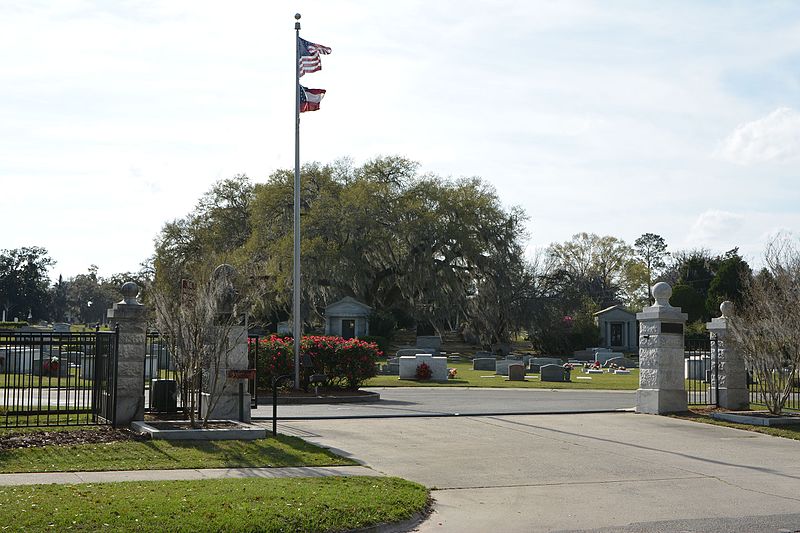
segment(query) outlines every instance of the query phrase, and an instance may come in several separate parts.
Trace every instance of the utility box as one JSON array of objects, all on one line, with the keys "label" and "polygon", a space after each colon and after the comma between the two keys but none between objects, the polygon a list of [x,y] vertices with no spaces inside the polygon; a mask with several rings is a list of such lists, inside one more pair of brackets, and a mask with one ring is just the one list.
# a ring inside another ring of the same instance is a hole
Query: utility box
[{"label": "utility box", "polygon": [[177,381],[170,379],[152,379],[150,385],[150,409],[154,412],[177,412]]}]

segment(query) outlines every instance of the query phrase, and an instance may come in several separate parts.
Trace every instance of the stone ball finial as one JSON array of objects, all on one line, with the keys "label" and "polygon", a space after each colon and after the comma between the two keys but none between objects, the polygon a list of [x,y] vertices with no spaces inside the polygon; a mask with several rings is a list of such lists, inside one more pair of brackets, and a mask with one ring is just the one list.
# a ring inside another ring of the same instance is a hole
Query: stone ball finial
[{"label": "stone ball finial", "polygon": [[120,291],[123,296],[123,303],[130,305],[139,305],[139,302],[137,301],[137,297],[139,293],[139,287],[136,283],[132,281],[128,281],[121,286]]},{"label": "stone ball finial", "polygon": [[735,306],[733,302],[727,300],[720,303],[720,310],[723,318],[728,318],[734,315]]},{"label": "stone ball finial", "polygon": [[660,282],[655,284],[652,288],[652,294],[656,301],[656,305],[663,306],[669,306],[669,300],[672,294],[672,288],[668,283],[664,282]]}]

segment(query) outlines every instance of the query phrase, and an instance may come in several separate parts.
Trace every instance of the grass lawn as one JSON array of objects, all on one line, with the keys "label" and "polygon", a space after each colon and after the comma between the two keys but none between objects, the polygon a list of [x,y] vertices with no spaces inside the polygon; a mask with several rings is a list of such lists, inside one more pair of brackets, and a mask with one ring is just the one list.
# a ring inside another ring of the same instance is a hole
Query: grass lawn
[{"label": "grass lawn", "polygon": [[60,377],[56,376],[41,376],[29,374],[0,374],[0,388],[37,388],[41,387],[54,389],[58,387],[71,389],[71,394],[74,394],[76,389],[92,387],[93,381],[80,378],[77,369],[70,369],[69,373]]},{"label": "grass lawn", "polygon": [[74,529],[92,531],[339,531],[410,518],[414,513],[424,511],[428,501],[428,490],[421,485],[396,478],[360,477],[330,477],[326,478],[261,479],[213,479],[197,481],[138,482],[66,485],[41,485],[14,487],[0,487],[0,517],[4,517],[2,530],[27,531],[62,531]]},{"label": "grass lawn", "polygon": [[[600,374],[583,374],[580,368],[574,369],[571,374],[572,381],[563,383],[553,382],[541,382],[538,378],[538,374],[528,376],[526,382],[511,382],[504,376],[495,376],[493,371],[472,370],[472,362],[450,362],[447,367],[458,369],[456,378],[443,383],[427,381],[407,380],[401,380],[396,376],[377,376],[366,381],[363,386],[368,387],[396,387],[423,386],[446,387],[534,388],[557,389],[577,389],[634,390],[638,389],[639,375],[638,369],[631,369],[631,375],[618,375],[606,373]],[[576,379],[580,377],[589,377],[592,379]]]},{"label": "grass lawn", "polygon": [[278,435],[278,437],[246,441],[223,440],[217,441],[168,441],[162,440],[132,441],[23,448],[0,451],[0,473],[25,472],[55,472],[201,468],[311,466],[353,465],[358,463],[294,437]]},{"label": "grass lawn", "polygon": [[[709,415],[714,409],[692,408],[690,413],[668,415],[673,417],[691,421],[761,433],[769,435],[792,439],[796,440],[800,440],[800,425],[778,426],[760,426],[736,423],[714,419]],[[751,410],[763,410],[763,406],[751,404]]]}]

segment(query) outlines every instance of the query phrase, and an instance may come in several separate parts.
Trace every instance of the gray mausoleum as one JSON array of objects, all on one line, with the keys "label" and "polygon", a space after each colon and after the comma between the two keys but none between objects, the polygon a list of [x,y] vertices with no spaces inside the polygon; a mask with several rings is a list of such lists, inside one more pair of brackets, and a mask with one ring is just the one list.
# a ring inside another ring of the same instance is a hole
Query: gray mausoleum
[{"label": "gray mausoleum", "polygon": [[325,335],[340,336],[346,339],[369,335],[369,325],[368,318],[372,310],[370,306],[360,302],[351,297],[346,297],[338,301],[329,305],[325,309]]},{"label": "gray mausoleum", "polygon": [[625,310],[622,306],[616,305],[597,312],[593,314],[595,322],[600,331],[601,339],[600,347],[610,348],[615,351],[634,352],[638,350],[638,324],[635,314]]}]

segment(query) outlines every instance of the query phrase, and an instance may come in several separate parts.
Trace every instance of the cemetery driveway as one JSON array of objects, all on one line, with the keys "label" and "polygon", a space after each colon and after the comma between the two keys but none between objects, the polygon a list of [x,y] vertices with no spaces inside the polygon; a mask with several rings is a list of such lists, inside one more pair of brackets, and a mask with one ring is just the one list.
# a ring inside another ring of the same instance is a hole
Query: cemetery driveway
[{"label": "cemetery driveway", "polygon": [[[464,387],[387,387],[364,389],[380,393],[380,401],[372,403],[350,403],[307,405],[278,405],[278,419],[384,417],[453,416],[457,414],[461,416],[499,414],[533,414],[611,411],[635,408],[635,391],[576,390],[571,389],[468,388]],[[251,415],[256,418],[272,417],[272,406],[261,404]]]},{"label": "cemetery driveway", "polygon": [[434,489],[435,511],[417,531],[514,532],[582,530],[603,531],[800,531],[800,441],[791,440],[666,417],[628,413],[596,413],[592,414],[360,419],[282,421],[279,431],[299,436],[358,460],[380,472],[420,482]]}]

